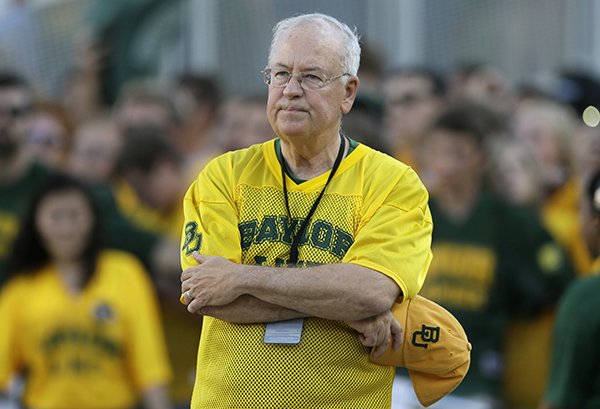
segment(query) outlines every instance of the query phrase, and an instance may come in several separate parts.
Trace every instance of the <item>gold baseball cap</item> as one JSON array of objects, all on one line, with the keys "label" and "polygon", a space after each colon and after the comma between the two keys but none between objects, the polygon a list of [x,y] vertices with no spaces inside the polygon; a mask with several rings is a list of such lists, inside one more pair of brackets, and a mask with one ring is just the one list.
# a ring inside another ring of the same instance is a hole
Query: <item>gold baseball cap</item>
[{"label": "gold baseball cap", "polygon": [[384,355],[378,358],[374,358],[371,352],[371,361],[378,364],[406,368],[410,376],[414,391],[420,403],[424,406],[428,406],[436,402],[454,390],[466,375],[469,368],[471,345],[468,341],[466,333],[456,318],[439,304],[418,295],[416,297],[394,304],[391,311],[403,328],[403,339],[401,347],[395,352],[390,345]]}]

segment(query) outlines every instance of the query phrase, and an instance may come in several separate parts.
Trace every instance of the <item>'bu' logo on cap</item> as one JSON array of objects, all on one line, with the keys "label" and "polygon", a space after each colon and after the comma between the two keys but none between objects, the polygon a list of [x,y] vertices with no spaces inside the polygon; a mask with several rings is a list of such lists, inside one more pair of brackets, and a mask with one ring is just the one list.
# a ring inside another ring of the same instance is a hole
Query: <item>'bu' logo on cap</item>
[{"label": "'bu' logo on cap", "polygon": [[423,324],[422,325],[421,331],[414,331],[412,338],[412,344],[417,347],[421,347],[427,349],[429,343],[435,343],[439,341],[440,327],[434,327]]}]

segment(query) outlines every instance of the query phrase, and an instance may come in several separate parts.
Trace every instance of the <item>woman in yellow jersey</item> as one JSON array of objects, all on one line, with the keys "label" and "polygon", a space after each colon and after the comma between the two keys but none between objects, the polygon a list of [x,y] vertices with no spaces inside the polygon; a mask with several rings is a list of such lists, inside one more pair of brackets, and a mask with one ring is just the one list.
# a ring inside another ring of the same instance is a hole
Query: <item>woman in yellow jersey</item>
[{"label": "woman in yellow jersey", "polygon": [[25,406],[32,409],[62,409],[66,408],[91,409],[134,408],[141,404],[148,409],[165,409],[171,407],[165,392],[171,373],[166,357],[155,295],[143,267],[135,258],[125,253],[103,249],[101,245],[101,226],[97,208],[84,186],[70,177],[57,174],[36,192],[25,215],[9,261],[9,280],[0,295],[0,392],[9,392],[11,380],[20,375],[24,378],[25,390],[22,399]]}]

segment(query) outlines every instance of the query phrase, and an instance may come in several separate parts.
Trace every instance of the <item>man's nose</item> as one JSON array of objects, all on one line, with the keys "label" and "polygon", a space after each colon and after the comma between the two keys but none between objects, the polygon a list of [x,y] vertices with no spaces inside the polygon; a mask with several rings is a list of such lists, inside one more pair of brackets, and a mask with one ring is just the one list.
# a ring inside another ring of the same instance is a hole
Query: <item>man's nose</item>
[{"label": "man's nose", "polygon": [[293,95],[302,94],[304,90],[303,89],[301,83],[300,76],[298,75],[291,75],[289,80],[287,84],[285,85],[284,90],[284,94],[287,95]]}]

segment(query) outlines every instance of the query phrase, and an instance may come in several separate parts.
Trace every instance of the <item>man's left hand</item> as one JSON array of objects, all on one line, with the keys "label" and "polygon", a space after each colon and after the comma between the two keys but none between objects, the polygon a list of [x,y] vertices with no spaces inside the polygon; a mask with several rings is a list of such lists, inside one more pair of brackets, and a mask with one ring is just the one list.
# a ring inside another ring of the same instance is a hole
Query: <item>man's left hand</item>
[{"label": "man's left hand", "polygon": [[387,311],[383,313],[369,318],[357,321],[351,321],[347,323],[354,329],[358,331],[358,337],[361,343],[366,346],[373,347],[374,357],[378,357],[383,355],[391,342],[393,350],[398,350],[402,342],[402,327],[390,311]]}]

